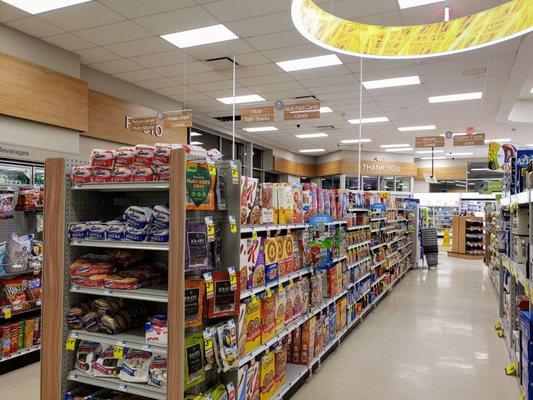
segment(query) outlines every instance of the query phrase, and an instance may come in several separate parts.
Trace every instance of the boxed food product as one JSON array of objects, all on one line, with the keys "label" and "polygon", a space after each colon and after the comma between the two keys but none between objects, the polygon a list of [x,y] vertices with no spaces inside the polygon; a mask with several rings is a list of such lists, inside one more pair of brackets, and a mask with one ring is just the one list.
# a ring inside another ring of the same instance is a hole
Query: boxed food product
[{"label": "boxed food product", "polygon": [[302,314],[302,299],[303,295],[302,290],[301,280],[300,280],[296,282],[295,283],[294,287],[293,308],[293,313],[292,318],[295,319],[299,318]]},{"label": "boxed food product", "polygon": [[292,192],[292,188],[287,184],[278,184],[277,188],[278,190],[278,207],[279,211],[278,222],[280,224],[289,224],[293,223],[294,209],[294,201]]},{"label": "boxed food product", "polygon": [[190,280],[188,278],[185,282],[185,323],[186,328],[195,328],[202,325],[203,307],[203,302],[205,291],[205,282],[199,279],[195,280]]},{"label": "boxed food product", "polygon": [[270,352],[266,351],[268,352],[263,356],[261,360],[260,383],[260,400],[269,400],[273,395],[275,391],[275,352]]},{"label": "boxed food product", "polygon": [[233,289],[230,280],[230,276],[228,272],[218,271],[212,273],[214,288],[214,296],[207,301],[208,304],[207,311],[208,318],[216,318],[230,316],[238,316],[239,312],[240,294],[240,287],[238,278],[237,280],[237,284],[235,289]]},{"label": "boxed food product", "polygon": [[261,384],[260,375],[260,363],[256,362],[252,360],[247,371],[246,394],[246,400],[260,400],[260,382]]},{"label": "boxed food product", "polygon": [[238,360],[237,357],[237,330],[234,321],[231,319],[225,323],[217,327],[218,345],[220,346],[219,351],[223,367],[223,371],[228,371],[235,366]]},{"label": "boxed food product", "polygon": [[80,341],[77,350],[75,364],[76,369],[90,375],[93,375],[93,369],[92,364],[98,357],[102,349],[101,344],[97,343],[85,341]]},{"label": "boxed food product", "polygon": [[245,347],[247,335],[246,312],[247,307],[246,303],[241,303],[240,305],[238,321],[238,335],[239,333],[238,342],[238,356],[241,357],[244,355],[246,350]]},{"label": "boxed food product", "polygon": [[261,343],[261,305],[259,300],[256,296],[252,296],[248,302],[246,308],[246,316],[245,318],[246,332],[245,353],[249,353],[258,347]]},{"label": "boxed food product", "polygon": [[262,245],[262,238],[258,237],[257,239],[249,238],[245,239],[241,239],[241,249],[246,252],[243,258],[244,264],[241,264],[241,271],[245,271],[247,278],[247,287],[251,288],[260,286],[265,284],[264,268],[264,264],[259,258]]},{"label": "boxed food product", "polygon": [[127,382],[142,383],[147,383],[149,379],[149,374],[152,357],[152,353],[146,351],[129,349],[122,363],[119,375],[120,379]]},{"label": "boxed food product", "polygon": [[275,348],[275,391],[277,391],[283,384],[285,380],[286,376],[287,352],[285,345],[282,345]]},{"label": "boxed food product", "polygon": [[292,186],[293,219],[292,221],[297,224],[303,222],[303,198],[302,187],[300,183],[293,183]]},{"label": "boxed food product", "polygon": [[8,325],[3,325],[1,326],[0,327],[0,337],[2,348],[2,356],[5,357],[9,356],[11,352],[11,335],[10,326]]},{"label": "boxed food product", "polygon": [[[18,341],[19,339],[19,324],[17,323],[13,323],[9,325],[10,329],[10,351],[11,353],[15,353],[18,349],[19,345]],[[27,347],[31,347],[33,344],[33,324],[31,327],[31,344]]]},{"label": "boxed food product", "polygon": [[204,381],[205,377],[204,366],[204,339],[202,333],[193,333],[185,336],[185,344],[184,355],[185,359],[184,363],[185,377],[185,390]]},{"label": "boxed food product", "polygon": [[212,174],[211,169],[207,163],[200,163],[191,161],[187,161],[186,174],[186,178],[187,210],[205,210],[210,211],[214,210],[215,200],[215,194],[214,196],[216,170]]},{"label": "boxed food product", "polygon": [[260,224],[261,220],[261,212],[260,207],[256,198],[258,189],[258,179],[254,178],[241,176],[241,190],[240,213],[241,226],[254,226]]},{"label": "boxed food product", "polygon": [[261,213],[260,224],[277,224],[277,212],[275,211],[277,207],[277,190],[274,183],[260,183],[260,203]]},{"label": "boxed food product", "polygon": [[247,382],[247,373],[248,367],[249,366],[245,365],[244,366],[239,368],[238,373],[237,395],[237,400],[246,400]]},{"label": "boxed food product", "polygon": [[168,330],[167,317],[164,315],[156,315],[150,319],[150,321],[145,323],[145,339],[147,343],[155,343],[166,344],[168,341]]},{"label": "boxed food product", "polygon": [[312,360],[314,356],[315,331],[316,325],[316,317],[313,317],[308,320],[302,325],[301,341],[300,358],[300,363],[305,364],[309,364]]},{"label": "boxed food product", "polygon": [[91,166],[93,167],[112,168],[114,164],[115,158],[115,150],[105,149],[93,149],[90,156],[91,160]]},{"label": "boxed food product", "polygon": [[261,299],[261,342],[265,343],[272,339],[275,335],[276,331],[276,311],[275,296],[271,293],[266,293]]},{"label": "boxed food product", "polygon": [[276,292],[275,307],[276,306],[275,318],[276,322],[275,325],[275,329],[276,335],[280,333],[284,330],[285,326],[285,317],[286,295],[286,291],[285,289],[279,290]]}]

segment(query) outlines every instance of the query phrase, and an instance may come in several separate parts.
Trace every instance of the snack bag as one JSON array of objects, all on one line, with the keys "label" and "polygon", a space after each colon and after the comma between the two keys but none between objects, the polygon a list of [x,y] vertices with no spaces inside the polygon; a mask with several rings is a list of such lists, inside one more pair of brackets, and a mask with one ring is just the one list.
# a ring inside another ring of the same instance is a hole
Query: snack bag
[{"label": "snack bag", "polygon": [[104,348],[93,363],[92,362],[93,375],[97,377],[115,377],[119,375],[123,361],[122,359],[118,359],[114,357],[114,346],[109,346]]},{"label": "snack bag", "polygon": [[217,271],[212,273],[214,288],[214,297],[207,300],[208,307],[207,308],[207,312],[208,318],[215,318],[231,316],[238,316],[239,312],[240,294],[240,289],[239,280],[237,279],[237,286],[234,290],[231,287],[230,277],[228,272]]},{"label": "snack bag", "polygon": [[260,383],[260,400],[267,400],[271,398],[274,393],[275,389],[275,352],[268,352],[261,358]]},{"label": "snack bag", "polygon": [[186,226],[186,240],[185,263],[185,268],[186,272],[207,270],[211,268],[211,261],[210,246],[208,241],[207,228],[205,221],[199,220],[194,221],[187,221]]},{"label": "snack bag", "polygon": [[150,364],[149,369],[149,377],[148,384],[154,386],[163,388],[167,388],[167,360],[165,356],[158,355],[153,358]]},{"label": "snack bag", "polygon": [[22,266],[26,266],[31,250],[31,240],[33,239],[33,235],[18,236],[17,234],[13,233],[12,234],[7,245],[7,252],[8,258],[12,264],[17,264]]},{"label": "snack bag", "polygon": [[186,390],[204,381],[205,377],[204,366],[204,339],[202,333],[193,333],[185,336],[185,344],[184,355],[185,359],[184,363],[185,377],[185,390]]},{"label": "snack bag", "polygon": [[75,365],[75,369],[85,373],[92,376],[94,371],[92,365],[102,350],[101,344],[97,343],[85,341],[80,341],[77,351],[76,356]]},{"label": "snack bag", "polygon": [[217,327],[218,343],[220,347],[219,353],[221,357],[224,372],[228,371],[236,365],[237,361],[237,329],[233,320],[231,319],[225,323]]},{"label": "snack bag", "polygon": [[185,325],[187,329],[200,327],[202,324],[203,308],[203,304],[205,289],[205,281],[199,279],[193,280],[187,279],[185,282]]},{"label": "snack bag", "polygon": [[215,184],[216,168],[213,168],[212,164],[187,161],[186,174],[187,210],[201,210],[214,211],[215,197],[214,193],[215,189]]}]

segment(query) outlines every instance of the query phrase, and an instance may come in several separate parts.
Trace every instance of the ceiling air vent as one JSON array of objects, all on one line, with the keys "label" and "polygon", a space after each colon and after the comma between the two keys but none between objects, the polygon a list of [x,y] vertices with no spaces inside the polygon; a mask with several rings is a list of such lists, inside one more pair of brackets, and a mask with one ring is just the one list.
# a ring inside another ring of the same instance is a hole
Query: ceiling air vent
[{"label": "ceiling air vent", "polygon": [[[233,120],[233,118],[230,114],[230,116],[225,116],[215,117],[213,118],[222,122],[229,122]],[[235,117],[235,121],[239,121],[241,120],[241,116],[240,115],[236,115]]]},{"label": "ceiling air vent", "polygon": [[314,127],[318,129],[319,130],[333,130],[338,129],[335,126],[331,125],[322,125],[320,126],[316,126]]},{"label": "ceiling air vent", "polygon": [[[216,70],[220,71],[221,70],[233,69],[233,62],[232,58],[228,57],[216,57],[218,58],[213,58],[205,60],[208,64],[210,66]],[[236,67],[239,67],[239,63],[237,61],[236,63]]]},{"label": "ceiling air vent", "polygon": [[317,97],[313,95],[306,95],[304,96],[297,96],[293,98],[299,100],[306,99],[317,99]]}]

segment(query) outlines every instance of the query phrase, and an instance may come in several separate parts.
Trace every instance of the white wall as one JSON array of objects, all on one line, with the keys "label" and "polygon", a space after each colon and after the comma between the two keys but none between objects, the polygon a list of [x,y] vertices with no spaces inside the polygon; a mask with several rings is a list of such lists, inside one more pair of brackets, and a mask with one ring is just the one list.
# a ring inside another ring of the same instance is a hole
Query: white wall
[{"label": "white wall", "polygon": [[[413,155],[392,153],[384,152],[377,152],[361,151],[361,160],[368,161],[374,160],[378,157],[383,157],[383,160],[389,162],[398,162],[413,163],[414,159]],[[317,163],[325,163],[340,160],[349,160],[358,161],[358,152],[351,150],[339,150],[339,151],[316,157]]]}]

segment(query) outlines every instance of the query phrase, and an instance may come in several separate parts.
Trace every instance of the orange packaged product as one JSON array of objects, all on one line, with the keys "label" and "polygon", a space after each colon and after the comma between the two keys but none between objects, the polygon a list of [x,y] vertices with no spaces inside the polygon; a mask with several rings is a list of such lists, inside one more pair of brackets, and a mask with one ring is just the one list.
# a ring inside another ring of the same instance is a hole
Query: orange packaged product
[{"label": "orange packaged product", "polygon": [[259,299],[254,295],[250,299],[246,306],[246,314],[245,321],[246,329],[245,354],[249,353],[258,347],[261,343],[261,304]]},{"label": "orange packaged product", "polygon": [[294,293],[294,289],[293,285],[290,285],[286,287],[286,291],[285,316],[285,322],[286,324],[290,323],[293,319],[293,307]]},{"label": "orange packaged product", "polygon": [[301,348],[301,326],[300,326],[292,331],[292,362],[296,364],[300,364],[301,362],[301,354],[300,356]]},{"label": "orange packaged product", "polygon": [[270,340],[275,336],[276,330],[276,306],[275,297],[271,292],[270,295],[266,294],[262,297],[261,302],[261,340],[263,344]]},{"label": "orange packaged product", "polygon": [[312,360],[314,356],[315,331],[316,325],[316,317],[312,317],[302,325],[301,340],[300,363],[303,364],[309,364]]},{"label": "orange packaged product", "polygon": [[203,322],[202,318],[203,314],[203,302],[205,290],[205,281],[200,279],[192,280],[185,280],[185,328],[195,328],[201,326]]},{"label": "orange packaged product", "polygon": [[279,389],[283,384],[285,382],[286,374],[287,355],[287,351],[286,346],[282,345],[275,348],[275,391],[279,390]]},{"label": "orange packaged product", "polygon": [[286,295],[286,290],[279,290],[276,294],[276,302],[275,300],[276,308],[276,327],[275,329],[277,335],[284,330],[285,326],[285,317]]},{"label": "orange packaged product", "polygon": [[237,284],[235,289],[232,290],[229,273],[226,271],[218,271],[212,273],[214,289],[214,297],[207,300],[208,305],[207,310],[207,314],[208,318],[215,318],[231,316],[239,316],[240,300],[240,287],[239,276],[237,272]]}]

